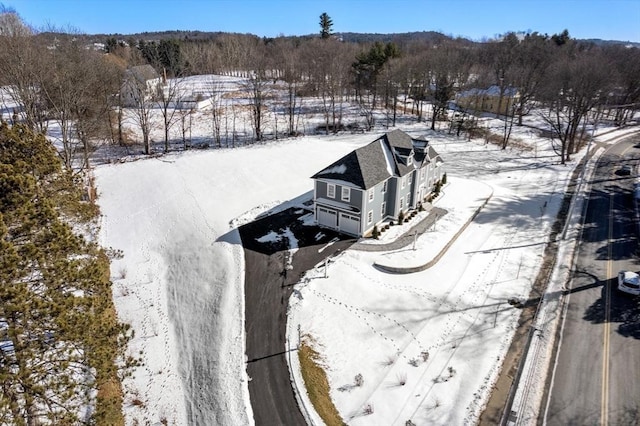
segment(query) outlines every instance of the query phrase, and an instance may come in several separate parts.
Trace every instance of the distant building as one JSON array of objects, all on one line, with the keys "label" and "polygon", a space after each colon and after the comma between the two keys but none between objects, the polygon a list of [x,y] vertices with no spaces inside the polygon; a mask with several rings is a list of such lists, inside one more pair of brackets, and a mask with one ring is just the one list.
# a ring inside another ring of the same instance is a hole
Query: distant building
[{"label": "distant building", "polygon": [[431,193],[436,182],[441,180],[443,172],[442,159],[425,138],[414,139],[402,130],[395,130],[383,135],[369,144],[353,151],[314,175],[314,198],[315,218],[318,225],[359,237],[369,235],[375,226],[388,219],[396,218],[399,212],[417,208]]},{"label": "distant building", "polygon": [[124,81],[121,88],[121,101],[123,106],[128,107],[134,107],[142,101],[151,99],[155,94],[162,83],[162,79],[155,69],[150,65],[142,65],[129,68],[125,72]]},{"label": "distant building", "polygon": [[457,106],[463,109],[496,114],[505,115],[512,110],[513,106],[519,102],[520,94],[516,88],[509,87],[505,88],[502,97],[502,101],[500,101],[500,87],[495,85],[485,89],[471,89],[457,94],[455,98]]}]

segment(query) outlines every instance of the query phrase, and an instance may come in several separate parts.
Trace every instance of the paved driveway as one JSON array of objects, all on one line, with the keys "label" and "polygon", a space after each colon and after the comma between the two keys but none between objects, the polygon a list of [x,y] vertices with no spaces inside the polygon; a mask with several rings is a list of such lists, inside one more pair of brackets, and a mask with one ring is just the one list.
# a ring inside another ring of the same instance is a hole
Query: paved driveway
[{"label": "paved driveway", "polygon": [[[288,301],[294,285],[306,271],[312,268],[325,258],[349,247],[356,241],[315,226],[303,225],[311,211],[297,208],[292,208],[247,224],[239,228],[244,248],[246,268],[245,277],[245,300],[247,372],[250,378],[249,387],[250,398],[256,425],[304,425],[305,423],[292,390],[285,349],[285,333]],[[289,260],[292,238],[296,239],[298,249]]]}]

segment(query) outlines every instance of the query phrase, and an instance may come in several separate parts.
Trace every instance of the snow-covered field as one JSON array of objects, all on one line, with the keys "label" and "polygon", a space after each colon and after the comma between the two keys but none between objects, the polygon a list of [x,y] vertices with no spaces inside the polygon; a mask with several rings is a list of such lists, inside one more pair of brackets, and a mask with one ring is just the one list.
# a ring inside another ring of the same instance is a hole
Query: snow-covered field
[{"label": "snow-covered field", "polygon": [[[529,128],[514,129],[514,135],[531,150],[507,149],[428,130],[424,123],[400,127],[414,136],[425,134],[444,159],[449,181],[436,205],[449,211],[432,230],[417,238],[415,251],[411,246],[392,253],[349,250],[331,262],[326,280],[323,269],[311,270],[298,285],[290,304],[288,344],[297,345],[297,325],[313,341],[325,364],[336,406],[347,423],[356,425],[427,424],[474,424],[487,400],[512,337],[519,312],[506,301],[512,297],[525,301],[537,272],[547,237],[575,162],[562,167],[548,145]],[[124,256],[111,264],[115,303],[121,320],[131,323],[135,333],[129,353],[141,357],[143,365],[124,381],[126,392],[125,409],[127,424],[146,423],[239,425],[253,423],[244,363],[244,257],[235,226],[274,206],[290,201],[312,189],[311,175],[348,152],[375,139],[383,130],[368,134],[302,137],[239,148],[169,154],[161,157],[98,167],[95,172],[102,215],[101,244],[123,251]],[[428,262],[489,196],[489,201],[437,264],[423,272],[406,275],[387,274],[374,267],[373,263],[419,264]],[[192,130],[205,137],[209,124],[200,121]],[[293,358],[293,376],[298,384],[303,383]],[[353,386],[356,374],[362,374],[363,386]],[[501,122],[488,120],[485,124],[501,129]]]},{"label": "snow-covered field", "polygon": [[[435,204],[449,211],[432,230],[418,237],[415,250],[410,246],[393,253],[346,251],[331,265],[325,280],[323,268],[309,272],[298,288],[300,299],[293,299],[289,321],[301,325],[302,333],[311,336],[326,365],[334,400],[344,419],[353,425],[394,424],[403,425],[409,420],[416,424],[474,424],[488,398],[516,326],[519,310],[508,303],[511,298],[525,301],[539,267],[549,230],[560,204],[571,167],[558,165],[548,152],[501,151],[497,147],[431,135],[431,141],[444,158],[452,180]],[[388,274],[374,267],[374,263],[420,265],[435,257],[434,248],[449,240],[472,216],[478,203],[490,196],[487,204],[436,265],[422,272],[406,275]],[[354,377],[362,374],[364,385],[355,387]],[[460,177],[474,177],[471,182]],[[296,331],[289,338],[296,341]]]},{"label": "snow-covered field", "polygon": [[134,327],[135,336],[130,345],[130,354],[141,356],[143,364],[130,379],[125,379],[127,425],[136,421],[153,424],[165,419],[171,424],[213,424],[230,425],[251,423],[244,360],[244,260],[238,232],[229,225],[233,219],[260,214],[260,206],[273,206],[308,192],[312,184],[309,176],[328,163],[370,140],[371,135],[361,135],[356,138],[348,136],[321,138],[312,137],[238,149],[192,152],[121,164],[100,166],[95,171],[102,218],[101,244],[123,251],[124,257],[111,263],[115,302],[120,318]]}]

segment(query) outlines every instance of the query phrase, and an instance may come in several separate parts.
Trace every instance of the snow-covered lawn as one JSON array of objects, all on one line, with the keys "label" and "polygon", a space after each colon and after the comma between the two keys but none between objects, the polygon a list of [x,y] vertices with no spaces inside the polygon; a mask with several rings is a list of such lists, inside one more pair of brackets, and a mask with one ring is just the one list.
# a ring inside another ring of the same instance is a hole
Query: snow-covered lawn
[{"label": "snow-covered lawn", "polygon": [[[474,424],[483,409],[510,343],[520,311],[507,302],[513,298],[525,301],[539,267],[548,233],[561,201],[571,167],[556,165],[548,152],[538,160],[532,152],[502,151],[495,147],[471,142],[438,140],[432,135],[435,146],[445,159],[451,180],[436,205],[449,211],[432,230],[418,237],[415,250],[410,246],[392,253],[365,252],[352,250],[342,253],[330,266],[325,280],[323,267],[310,271],[297,288],[289,317],[290,343],[296,344],[298,323],[303,335],[311,336],[327,370],[335,403],[343,418],[350,424],[404,425],[408,419],[417,424]],[[471,217],[480,203],[491,195],[490,200],[464,232],[433,267],[422,272],[405,275],[388,274],[374,267],[374,263],[418,265],[429,261]],[[364,385],[354,386],[354,377],[362,374]],[[474,176],[470,182],[456,176]]]},{"label": "snow-covered lawn", "polygon": [[[546,142],[530,129],[514,129],[514,135],[531,150],[506,149],[427,130],[426,124],[410,124],[401,128],[415,136],[425,134],[443,158],[450,181],[436,205],[449,211],[432,230],[417,238],[415,251],[411,246],[391,253],[348,250],[330,263],[326,280],[323,267],[308,272],[291,298],[288,344],[297,345],[297,324],[322,356],[332,388],[332,396],[343,418],[353,425],[404,425],[409,418],[416,424],[469,424],[479,418],[510,342],[519,312],[506,301],[511,298],[526,299],[539,267],[543,249],[574,163],[562,167]],[[100,166],[95,172],[102,215],[101,244],[124,252],[112,265],[115,303],[121,320],[131,323],[135,334],[128,351],[144,363],[124,382],[126,423],[212,424],[229,425],[252,424],[244,357],[244,259],[236,226],[307,193],[314,187],[309,177],[348,152],[374,140],[381,131],[368,134],[297,138],[240,148],[178,153],[121,164]],[[436,265],[422,272],[408,275],[387,274],[373,266],[374,262],[413,265],[429,261],[490,195],[489,201]],[[193,130],[206,137],[208,124],[200,120]],[[294,359],[292,371],[298,385],[302,382]],[[362,387],[353,387],[357,373],[364,378]],[[486,124],[501,129],[502,122],[487,120]]]},{"label": "snow-covered lawn", "polygon": [[357,147],[370,142],[371,135],[306,138],[244,148],[179,154],[115,165],[99,166],[95,172],[102,215],[101,244],[123,251],[123,257],[111,263],[115,303],[120,319],[133,325],[135,336],[130,345],[130,354],[142,357],[143,367],[136,369],[132,378],[125,379],[127,425],[136,421],[155,424],[165,418],[171,424],[252,424],[244,362],[244,259],[238,233],[230,224],[231,220],[253,218],[263,210],[306,193],[312,188],[311,175],[327,164]]}]

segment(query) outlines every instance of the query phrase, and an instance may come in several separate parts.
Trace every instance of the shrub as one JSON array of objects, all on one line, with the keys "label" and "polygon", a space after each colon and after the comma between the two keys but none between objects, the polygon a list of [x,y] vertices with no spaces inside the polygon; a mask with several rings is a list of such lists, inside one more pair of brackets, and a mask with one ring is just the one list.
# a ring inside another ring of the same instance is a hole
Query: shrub
[{"label": "shrub", "polygon": [[447,180],[447,175],[445,172],[442,177],[442,183],[443,185],[446,184]]},{"label": "shrub", "polygon": [[357,374],[355,377],[355,386],[359,387],[363,386],[364,381],[363,378],[362,374]]},{"label": "shrub", "polygon": [[401,224],[404,222],[405,215],[404,217],[404,212],[401,210],[398,215],[398,223]]},{"label": "shrub", "polygon": [[374,225],[372,232],[372,236],[374,239],[378,239],[379,237],[379,232],[377,226],[378,225]]}]

